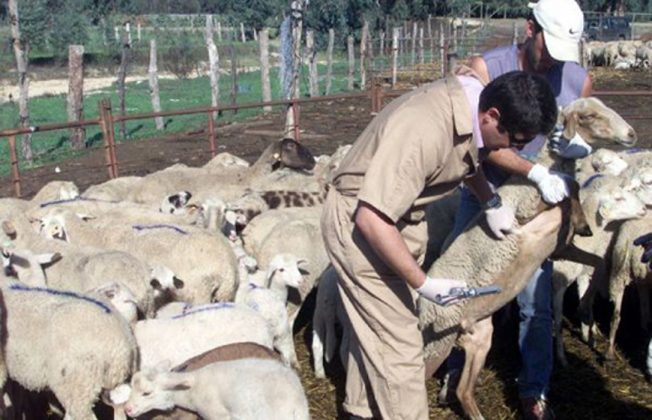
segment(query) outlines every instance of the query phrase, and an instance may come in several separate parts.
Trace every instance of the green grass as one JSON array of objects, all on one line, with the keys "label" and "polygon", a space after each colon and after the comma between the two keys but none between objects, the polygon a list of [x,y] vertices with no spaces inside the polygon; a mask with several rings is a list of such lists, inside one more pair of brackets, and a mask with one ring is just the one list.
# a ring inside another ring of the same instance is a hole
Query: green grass
[{"label": "green grass", "polygon": [[[193,79],[159,79],[161,106],[164,111],[210,106],[211,101],[209,80],[206,76]],[[154,119],[131,120],[126,123],[126,138],[119,138],[119,124],[115,124],[116,141],[132,141],[187,131],[207,126],[207,115],[202,113],[182,116],[172,116],[165,119],[165,128],[162,132],[155,129]],[[33,166],[54,162],[85,152],[72,150],[68,140],[69,130],[56,130],[48,132],[37,132],[32,135],[32,148],[36,157]],[[35,97],[29,100],[30,124],[34,126],[67,121],[66,102],[66,95]],[[126,114],[152,112],[148,81],[127,83],[126,94]],[[260,71],[239,74],[237,103],[245,103],[262,102]],[[110,99],[114,116],[119,114],[119,103],[115,83],[112,87],[85,94],[83,119],[97,118],[98,112],[98,100],[105,98]],[[17,103],[0,104],[0,130],[17,127],[19,123]],[[218,119],[218,125],[243,120],[262,113],[262,108],[241,109],[236,113],[227,110]],[[346,91],[347,79],[347,64],[334,64],[332,93],[340,93]],[[220,79],[220,103],[224,105],[231,104],[230,94],[232,79],[230,75],[222,75]],[[0,140],[0,176],[5,176],[10,172],[8,142]],[[86,132],[86,141],[88,147],[97,147],[102,145],[103,140],[98,126],[88,126]],[[272,86],[272,100],[280,100],[280,90],[277,69],[272,69],[270,77]],[[325,79],[326,67],[319,65],[320,91],[325,89]],[[307,68],[303,68],[301,73],[302,93],[307,92]],[[28,168],[20,155],[21,169]]]}]

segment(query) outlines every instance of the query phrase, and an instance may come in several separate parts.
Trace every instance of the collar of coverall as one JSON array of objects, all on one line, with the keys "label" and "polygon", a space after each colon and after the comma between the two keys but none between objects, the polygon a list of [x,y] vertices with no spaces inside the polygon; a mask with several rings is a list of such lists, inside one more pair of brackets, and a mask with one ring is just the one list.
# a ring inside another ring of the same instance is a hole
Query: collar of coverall
[{"label": "collar of coverall", "polygon": [[473,77],[477,79],[485,86],[488,82],[472,69],[468,66],[460,65],[453,69],[453,70],[446,80],[452,104],[453,112],[453,116],[456,134],[460,136],[471,134],[473,130],[472,115],[466,95],[462,86],[456,76],[460,75]]}]

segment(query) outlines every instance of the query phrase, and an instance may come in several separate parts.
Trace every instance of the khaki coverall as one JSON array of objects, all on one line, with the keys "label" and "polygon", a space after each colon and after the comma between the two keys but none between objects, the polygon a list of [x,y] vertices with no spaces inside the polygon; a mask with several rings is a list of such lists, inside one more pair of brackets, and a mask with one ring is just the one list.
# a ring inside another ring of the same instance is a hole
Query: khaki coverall
[{"label": "khaki coverall", "polygon": [[478,163],[478,151],[472,133],[472,114],[465,92],[455,76],[451,76],[420,88],[393,101],[373,120],[356,141],[337,171],[323,211],[322,230],[329,256],[340,277],[338,289],[353,330],[347,372],[345,410],[351,414],[362,417],[381,417],[388,420],[409,419],[426,419],[428,415],[427,397],[424,378],[423,343],[417,322],[416,293],[381,260],[355,226],[353,219],[359,200],[365,201],[391,219],[396,225],[414,258],[422,263],[427,241],[425,205],[454,190],[467,175],[475,173]]}]

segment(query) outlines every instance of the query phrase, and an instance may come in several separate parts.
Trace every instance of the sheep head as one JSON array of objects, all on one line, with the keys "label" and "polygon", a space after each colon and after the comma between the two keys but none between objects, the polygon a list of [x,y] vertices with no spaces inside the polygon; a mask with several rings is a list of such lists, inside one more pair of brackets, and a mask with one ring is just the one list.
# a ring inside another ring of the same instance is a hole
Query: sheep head
[{"label": "sheep head", "polygon": [[637,138],[636,132],[619,114],[595,97],[589,97],[585,98],[579,98],[566,106],[562,111],[559,116],[564,126],[564,130],[563,134],[565,138],[570,139],[574,137],[578,132],[587,143],[594,144],[598,142],[612,143],[617,143],[629,147],[635,145]]}]

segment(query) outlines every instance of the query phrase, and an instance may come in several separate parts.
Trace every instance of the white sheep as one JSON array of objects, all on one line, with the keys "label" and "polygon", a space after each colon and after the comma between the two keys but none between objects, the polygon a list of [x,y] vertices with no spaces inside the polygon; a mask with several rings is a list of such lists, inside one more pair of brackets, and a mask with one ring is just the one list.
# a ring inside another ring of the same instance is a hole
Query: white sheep
[{"label": "white sheep", "polygon": [[[646,212],[644,203],[633,194],[622,189],[619,185],[620,179],[614,177],[610,178],[603,176],[580,191],[582,206],[593,235],[589,237],[578,237],[574,238],[574,244],[583,250],[590,252],[603,259],[608,257],[609,246],[616,222],[644,216]],[[555,343],[556,355],[563,367],[568,365],[565,355],[563,340],[561,333],[563,302],[565,292],[570,285],[577,280],[580,299],[583,298],[589,286],[588,282],[593,270],[589,267],[570,261],[562,260],[555,263],[552,278],[554,331],[556,339]],[[583,325],[582,329],[584,340],[589,341],[589,325]],[[584,304],[591,308],[592,296],[586,296]],[[593,281],[604,282],[599,274]],[[587,317],[592,320],[592,313]]]},{"label": "white sheep", "polygon": [[138,372],[133,376],[131,383],[132,391],[124,411],[130,416],[135,417],[153,409],[168,410],[176,406],[197,412],[203,419],[212,420],[231,418],[245,420],[273,419],[284,420],[306,420],[310,418],[307,400],[300,381],[296,374],[290,369],[277,361],[260,359],[242,359],[215,363],[194,371],[182,373],[170,372],[163,366]]},{"label": "white sheep", "polygon": [[531,276],[546,258],[565,245],[574,231],[571,223],[562,221],[570,214],[579,228],[586,229],[586,225],[582,224],[581,209],[578,202],[572,207],[578,214],[567,209],[563,212],[561,206],[571,206],[568,199],[561,205],[542,211],[543,205],[536,188],[522,181],[514,181],[501,186],[498,190],[506,204],[514,208],[518,219],[527,222],[519,226],[518,231],[499,241],[489,233],[484,214],[479,214],[467,228],[433,264],[428,271],[428,275],[434,278],[449,278],[464,279],[472,286],[498,285],[502,290],[499,294],[468,300],[447,306],[440,306],[424,299],[419,299],[419,322],[423,332],[427,377],[431,376],[446,358],[456,342],[465,350],[466,359],[457,390],[457,395],[466,414],[473,418],[482,418],[473,394],[476,381],[491,345],[492,324],[490,315],[512,299],[523,289]]},{"label": "white sheep", "polygon": [[228,301],[233,299],[238,282],[237,277],[237,265],[234,254],[227,239],[220,235],[213,235],[202,229],[170,224],[136,224],[126,226],[115,220],[102,218],[94,219],[84,222],[74,213],[62,211],[51,220],[64,232],[61,236],[70,242],[88,246],[93,246],[124,251],[152,265],[164,265],[174,272],[177,277],[183,280],[185,287],[177,290],[178,299],[196,303],[207,303],[213,301]]},{"label": "white sheep", "polygon": [[316,378],[325,378],[325,374],[323,361],[332,362],[337,342],[336,328],[339,324],[342,328],[342,338],[339,348],[339,354],[342,365],[347,366],[350,328],[347,316],[342,304],[337,288],[338,276],[336,271],[332,265],[322,274],[318,284],[315,307],[312,320],[312,342],[311,347],[313,355],[313,365]]},{"label": "white sheep", "polygon": [[134,332],[140,352],[140,368],[152,367],[164,360],[168,360],[174,365],[179,364],[192,357],[219,346],[239,342],[253,342],[272,349],[273,345],[273,335],[263,317],[251,308],[228,302],[195,306],[188,304],[180,314],[162,308],[155,319],[139,320],[134,327]]},{"label": "white sheep", "polygon": [[134,338],[125,320],[106,304],[81,294],[45,288],[31,288],[22,284],[3,280],[1,287],[5,306],[4,359],[0,377],[0,385],[4,386],[7,375],[28,390],[36,391],[49,388],[65,409],[65,419],[95,419],[92,409],[102,389],[112,389],[127,379],[136,368],[137,352]]},{"label": "white sheep", "polygon": [[609,279],[609,297],[614,306],[611,321],[609,335],[609,346],[604,358],[608,360],[613,360],[615,353],[615,339],[620,320],[621,307],[625,288],[633,282],[638,288],[641,320],[641,327],[645,330],[650,317],[650,311],[649,296],[652,279],[652,273],[648,265],[640,262],[643,251],[642,247],[636,247],[632,245],[633,241],[644,232],[652,232],[652,217],[648,216],[641,219],[625,221],[614,235],[614,243],[611,258],[611,269]]},{"label": "white sheep", "polygon": [[255,310],[263,316],[274,336],[274,347],[278,350],[286,364],[298,368],[298,362],[295,350],[293,337],[286,307],[288,292],[288,287],[299,288],[303,281],[303,277],[299,269],[299,265],[306,262],[289,253],[282,253],[273,257],[268,266],[266,272],[259,272],[265,276],[263,286],[258,285],[260,280],[243,281],[240,285],[236,294],[235,302],[249,307]]},{"label": "white sheep", "polygon": [[291,327],[293,325],[302,304],[317,283],[317,281],[330,263],[325,248],[322,237],[320,224],[308,219],[303,220],[293,220],[286,223],[278,223],[263,240],[254,256],[262,270],[266,270],[275,256],[280,253],[289,253],[294,255],[299,259],[308,262],[301,267],[304,273],[304,279],[299,288],[298,296],[291,293],[288,299],[288,313]]},{"label": "white sheep", "polygon": [[271,210],[265,212],[248,221],[246,226],[240,234],[244,243],[244,249],[251,255],[255,255],[259,252],[262,242],[277,225],[282,225],[294,220],[305,220],[315,224],[319,224],[322,209],[321,205],[316,207],[294,207]]},{"label": "white sheep", "polygon": [[71,200],[76,198],[80,195],[78,187],[73,182],[67,181],[50,181],[39,190],[31,200],[32,203],[39,204],[45,203],[50,201],[65,200]]}]

